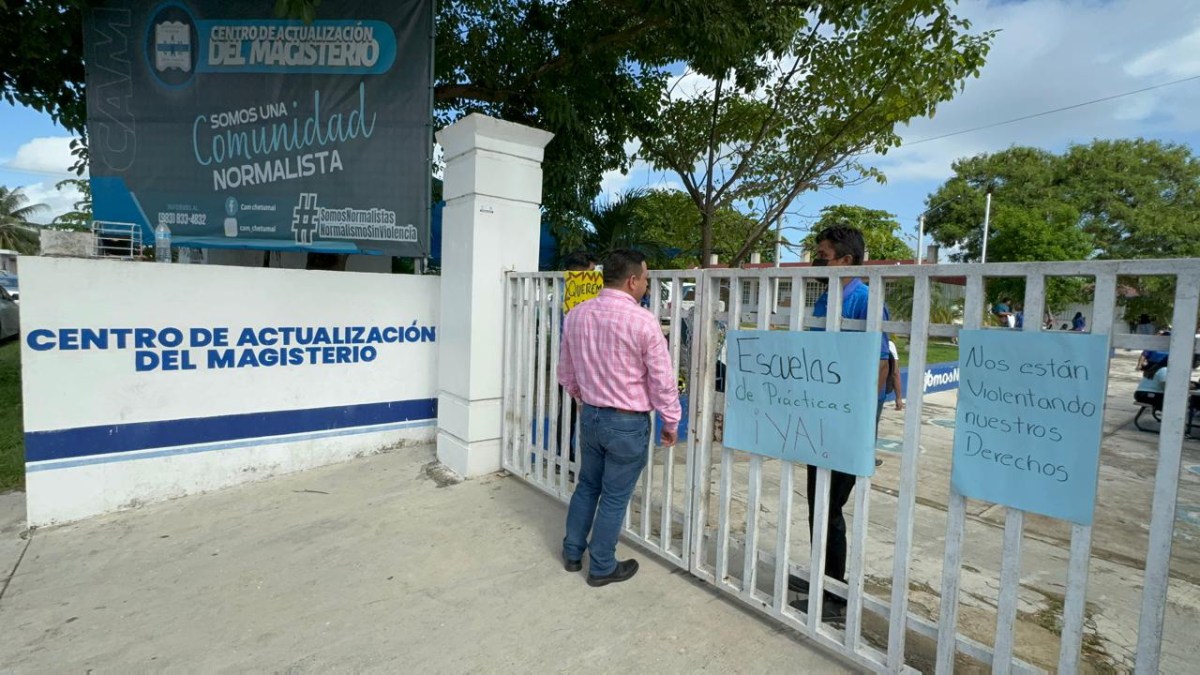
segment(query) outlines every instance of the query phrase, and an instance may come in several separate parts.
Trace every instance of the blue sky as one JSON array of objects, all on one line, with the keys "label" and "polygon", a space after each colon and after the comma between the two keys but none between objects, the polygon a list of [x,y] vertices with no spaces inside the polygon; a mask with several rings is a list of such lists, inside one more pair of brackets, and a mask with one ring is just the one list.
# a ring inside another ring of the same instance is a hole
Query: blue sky
[{"label": "blue sky", "polygon": [[[958,13],[970,19],[978,30],[1000,29],[980,78],[967,81],[963,94],[941,106],[933,118],[920,119],[899,130],[905,141],[916,141],[1200,75],[1200,7],[1195,0],[1033,0],[1010,2],[962,1]],[[889,179],[884,186],[873,183],[803,195],[792,207],[785,226],[799,228],[784,234],[794,241],[807,231],[823,206],[845,203],[885,210],[898,216],[911,245],[915,241],[917,216],[925,209],[926,198],[951,176],[953,160],[1020,144],[1061,152],[1073,143],[1087,143],[1096,138],[1154,138],[1200,148],[1200,80],[1193,81],[1030,120],[894,149],[883,157],[873,157],[866,162],[883,170]],[[605,177],[604,189],[609,194],[633,187],[680,187],[679,178],[638,165],[625,177],[614,171]],[[706,83],[691,75],[693,81],[680,84],[685,91]]]},{"label": "blue sky", "polygon": [[[962,95],[941,107],[933,118],[916,120],[899,131],[907,141],[915,141],[1194,76],[1200,76],[1200,14],[1195,0],[1050,0],[1005,1],[963,0],[958,10],[980,30],[1000,29],[982,76],[968,82]],[[1097,138],[1152,138],[1200,147],[1200,79],[1054,115],[900,148],[868,161],[888,174],[888,182],[806,194],[794,204],[785,225],[806,231],[824,205],[848,203],[889,211],[898,217],[911,239],[915,239],[915,223],[927,196],[949,177],[954,159],[1017,145],[1031,145],[1056,151]],[[76,195],[55,190],[54,183],[70,176],[69,135],[46,116],[25,108],[0,104],[0,184],[23,187],[31,198],[52,207],[37,220],[45,221],[69,209]],[[627,176],[614,172],[605,177],[603,188],[608,194],[632,187],[679,187],[678,179],[637,164]],[[801,233],[793,229],[788,236],[797,240]]]}]

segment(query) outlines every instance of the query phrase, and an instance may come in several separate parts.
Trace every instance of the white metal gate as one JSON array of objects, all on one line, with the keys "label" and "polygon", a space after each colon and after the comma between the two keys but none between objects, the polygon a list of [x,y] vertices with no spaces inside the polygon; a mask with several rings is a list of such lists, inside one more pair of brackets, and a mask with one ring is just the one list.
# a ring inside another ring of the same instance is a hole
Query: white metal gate
[{"label": "white metal gate", "polygon": [[[806,505],[795,506],[798,484],[794,464],[725,448],[716,439],[723,404],[716,388],[724,328],[874,330],[909,336],[909,373],[924,373],[930,338],[954,338],[959,330],[984,327],[986,285],[990,279],[1016,278],[1024,281],[1025,331],[1040,331],[1047,280],[1056,277],[1089,277],[1093,295],[1092,332],[1110,335],[1111,348],[1156,349],[1189,356],[1198,349],[1193,338],[1200,292],[1200,260],[1166,260],[889,267],[729,269],[652,273],[651,310],[660,317],[688,399],[686,441],[671,449],[646,448],[650,459],[627,516],[625,536],[864,668],[881,672],[921,670],[951,671],[968,660],[998,672],[1042,670],[1015,656],[1025,513],[1006,508],[994,632],[986,639],[965,635],[958,624],[968,500],[949,489],[939,585],[914,579],[914,535],[919,489],[934,479],[920,473],[924,389],[921,377],[909,378],[898,483],[886,506],[896,514],[871,531],[872,479],[859,477],[851,502],[847,585],[808,572],[824,569],[829,470],[817,471],[814,537],[806,542]],[[565,502],[573,489],[575,464],[569,460],[570,414],[555,382],[561,327],[562,273],[509,274],[506,283],[503,467]],[[1187,407],[1188,368],[1170,368],[1159,439],[1134,667],[1138,673],[1158,673]],[[1162,276],[1175,281],[1174,326],[1181,327],[1170,337],[1112,333],[1120,277]],[[1062,602],[1058,670],[1075,673],[1080,667],[1093,527],[1071,527]],[[841,283],[830,283],[829,320],[811,318],[812,279],[838,279],[863,276],[871,289],[868,321],[841,320]],[[932,285],[946,278],[957,278],[966,285],[962,325],[930,323]],[[911,320],[882,321],[886,279],[912,283]],[[820,622],[822,586],[849,600],[843,626]],[[787,579],[789,572],[811,580],[811,604],[798,610],[788,605]],[[918,582],[942,599],[934,618],[911,611],[910,597]],[[868,584],[867,568],[890,557],[890,580]],[[694,308],[682,308],[684,284],[695,284]],[[873,533],[885,549],[867,551]],[[936,477],[947,489],[949,476]]]},{"label": "white metal gate", "polygon": [[[578,458],[579,411],[574,409],[556,379],[563,314],[564,281],[562,273],[509,274],[505,288],[506,306],[503,398],[502,461],[504,468],[566,503],[575,489]],[[694,438],[690,435],[686,442],[670,448],[655,448],[653,437],[647,451],[649,461],[634,493],[623,533],[626,538],[686,569],[690,550],[691,478]],[[651,311],[665,318],[664,333],[676,372],[685,372],[687,363],[695,363],[700,345],[695,339],[685,350],[681,300],[685,284],[695,285],[696,272],[653,273]],[[684,409],[685,421],[696,419],[695,403]]]}]

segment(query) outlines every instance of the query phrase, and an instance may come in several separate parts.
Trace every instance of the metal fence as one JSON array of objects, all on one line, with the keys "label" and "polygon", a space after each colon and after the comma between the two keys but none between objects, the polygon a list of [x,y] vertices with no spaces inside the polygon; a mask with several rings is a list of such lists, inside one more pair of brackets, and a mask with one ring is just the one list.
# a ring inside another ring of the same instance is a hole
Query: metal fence
[{"label": "metal fence", "polygon": [[[847,584],[809,572],[824,569],[830,471],[817,470],[812,535],[808,535],[806,506],[796,507],[796,465],[723,447],[719,442],[723,395],[719,387],[724,331],[730,327],[787,330],[869,330],[909,336],[909,372],[924,372],[930,337],[955,338],[960,330],[986,327],[985,289],[990,280],[1004,278],[1023,280],[1025,316],[1042,317],[1047,281],[1056,277],[1090,277],[1093,296],[1093,331],[1109,335],[1110,348],[1153,349],[1189,355],[1197,350],[1193,335],[1200,292],[1200,260],[1057,263],[826,268],[719,269],[652,273],[652,279],[669,286],[669,307],[662,293],[651,292],[651,309],[660,319],[687,399],[685,440],[673,448],[647,447],[649,461],[626,518],[625,537],[864,668],[882,673],[930,669],[950,673],[965,658],[997,672],[1040,670],[1014,656],[1024,519],[1022,510],[1006,509],[995,629],[991,644],[963,635],[958,624],[967,500],[950,488],[937,621],[909,611],[924,397],[922,377],[909,377],[899,480],[890,537],[891,588],[866,588],[865,575],[872,479],[858,477],[851,502]],[[571,424],[572,407],[555,382],[562,321],[562,273],[510,274],[506,280],[503,467],[561,500],[570,499],[577,465],[569,450],[577,444],[578,422]],[[1168,374],[1153,493],[1136,655],[1136,673],[1158,673],[1187,407],[1188,368],[1171,368]],[[1175,280],[1174,326],[1182,328],[1169,337],[1110,333],[1116,316],[1118,278],[1160,276]],[[1092,526],[1072,525],[1062,616],[1059,671],[1079,670],[1092,546]],[[966,278],[961,323],[930,323],[931,287],[939,278]],[[871,289],[867,321],[841,319],[841,279],[864,277]],[[911,284],[911,306],[897,313],[912,319],[884,321],[885,282],[899,279]],[[829,278],[829,320],[811,318],[812,278]],[[844,622],[822,623],[823,589],[849,601]],[[808,605],[789,605],[788,574],[810,581]],[[905,648],[914,640],[935,643],[936,659],[922,660]],[[695,306],[685,310],[678,300],[682,283],[695,284]],[[780,284],[796,291],[784,303],[774,296]],[[1040,320],[1026,322],[1025,331],[1041,330]]]},{"label": "metal fence", "polygon": [[130,260],[138,259],[142,256],[144,245],[142,238],[142,226],[136,223],[105,221],[92,221],[91,229],[95,244],[93,255],[97,257],[106,257]]}]

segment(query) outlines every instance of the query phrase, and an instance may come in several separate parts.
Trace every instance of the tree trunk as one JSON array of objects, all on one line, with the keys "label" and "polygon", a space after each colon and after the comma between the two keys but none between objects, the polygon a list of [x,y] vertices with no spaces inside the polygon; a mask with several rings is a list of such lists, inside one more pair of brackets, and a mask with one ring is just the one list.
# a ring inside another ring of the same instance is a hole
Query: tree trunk
[{"label": "tree trunk", "polygon": [[723,77],[717,79],[715,87],[712,116],[708,148],[707,169],[707,177],[705,189],[705,203],[702,211],[701,236],[701,256],[700,267],[705,268],[710,267],[713,243],[713,222],[715,213],[714,194],[714,188],[716,136],[723,82]]}]

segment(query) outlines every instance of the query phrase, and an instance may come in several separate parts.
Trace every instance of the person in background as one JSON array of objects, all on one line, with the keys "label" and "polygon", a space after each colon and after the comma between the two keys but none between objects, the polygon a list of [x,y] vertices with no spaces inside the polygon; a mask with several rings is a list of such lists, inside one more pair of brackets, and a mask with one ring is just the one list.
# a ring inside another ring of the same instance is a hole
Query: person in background
[{"label": "person in background", "polygon": [[644,255],[633,250],[617,250],[604,263],[604,287],[598,296],[575,307],[566,317],[557,380],[572,397],[582,402],[581,465],[578,483],[569,506],[562,549],[563,568],[570,572],[581,571],[583,552],[589,552],[590,567],[586,583],[598,587],[630,579],[638,570],[637,559],[616,561],[616,545],[633,489],[646,463],[651,431],[651,410],[657,410],[662,419],[661,442],[667,446],[674,445],[681,413],[675,373],[658,320],[636,304],[650,283]]},{"label": "person in background", "polygon": [[[1169,359],[1165,357],[1145,369],[1134,394],[1135,401],[1152,406],[1153,410],[1161,413],[1164,404],[1166,384],[1168,375]],[[1200,408],[1200,394],[1196,393],[1197,383],[1192,381],[1189,385],[1189,392],[1186,422],[1184,430],[1185,436],[1192,438],[1191,432],[1194,417]],[[1192,355],[1191,366],[1193,370],[1200,367],[1200,355]]]},{"label": "person in background", "polygon": [[[856,475],[831,470],[830,482],[825,575],[845,583],[847,548],[846,523],[843,510],[856,483]],[[817,237],[817,249],[812,264],[816,266],[845,266],[862,265],[865,255],[865,245],[861,230],[846,226],[834,226],[821,231]],[[842,318],[854,320],[866,320],[868,315],[869,289],[858,277],[843,280]],[[826,592],[822,616],[823,621],[835,621],[845,617],[846,599]],[[888,337],[886,333],[882,337],[878,359],[878,398],[882,400],[887,381],[889,358]],[[807,468],[807,492],[810,534],[813,526],[817,472],[817,467],[810,464]],[[789,574],[789,589],[803,596],[808,595],[809,587],[808,581]],[[827,293],[821,295],[813,309],[813,316],[818,318],[827,316]],[[799,598],[791,603],[794,608],[805,609],[804,598]],[[883,311],[883,319],[889,319],[886,306]]]},{"label": "person in background", "polygon": [[1086,329],[1086,320],[1081,312],[1077,312],[1073,318],[1070,330],[1076,332],[1084,332]]},{"label": "person in background", "polygon": [[563,259],[564,270],[577,272],[582,271],[591,271],[595,269],[596,265],[596,259],[592,256],[583,251],[577,251],[566,255]]},{"label": "person in background", "polygon": [[1013,325],[1013,319],[1011,311],[1011,298],[1005,297],[993,305],[992,312],[998,317],[1004,325],[1011,328]]},{"label": "person in background", "polygon": [[1023,309],[1023,305],[1016,305],[1015,310],[1013,315],[1014,319],[1014,323],[1013,328],[1019,330],[1023,330],[1024,314]]},{"label": "person in background", "polygon": [[[900,371],[898,350],[894,341],[888,340],[889,355],[887,383],[884,394],[895,393],[895,410],[900,411],[904,410],[902,378]],[[884,402],[884,398],[880,398],[877,413],[877,434],[878,432],[878,425]],[[877,459],[877,467],[881,464]]]},{"label": "person in background", "polygon": [[[1149,367],[1153,366],[1158,362],[1167,358],[1168,352],[1164,352],[1155,350],[1143,350],[1140,355],[1135,369],[1143,372]],[[1157,333],[1160,336],[1170,336],[1171,332],[1167,330],[1162,330]]]}]

